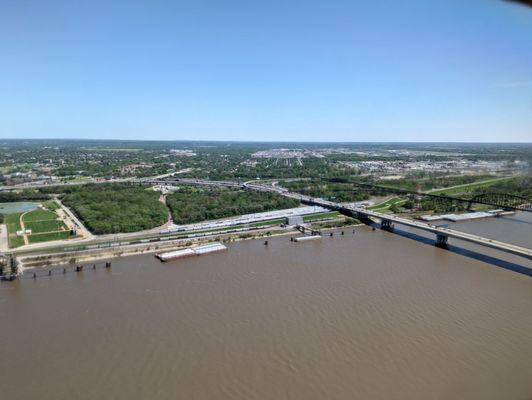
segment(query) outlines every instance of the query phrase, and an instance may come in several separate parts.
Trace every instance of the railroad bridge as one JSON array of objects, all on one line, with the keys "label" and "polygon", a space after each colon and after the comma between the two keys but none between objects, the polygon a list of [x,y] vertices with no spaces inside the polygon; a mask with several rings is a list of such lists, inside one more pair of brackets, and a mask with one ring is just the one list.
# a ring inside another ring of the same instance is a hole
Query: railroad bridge
[{"label": "railroad bridge", "polygon": [[467,204],[467,208],[470,210],[473,204],[480,204],[508,210],[519,211],[532,212],[532,200],[524,197],[505,193],[495,192],[487,192],[476,195],[470,198],[449,196],[444,194],[433,194],[429,192],[419,192],[403,189],[378,185],[354,182],[346,182],[364,190],[371,191],[375,191],[400,195],[414,196],[416,198],[427,198],[442,203],[458,203]]},{"label": "railroad bridge", "polygon": [[[527,248],[459,231],[442,226],[433,225],[396,216],[397,215],[386,214],[370,210],[360,207],[350,206],[346,206],[333,202],[296,193],[292,193],[283,188],[265,185],[252,181],[243,183],[210,181],[194,180],[187,182],[183,180],[177,181],[182,184],[189,184],[198,185],[205,184],[219,186],[238,186],[250,190],[254,190],[268,192],[275,192],[281,195],[298,200],[304,204],[315,205],[339,212],[347,216],[354,217],[367,224],[375,224],[375,220],[380,221],[381,228],[392,232],[396,224],[410,227],[434,234],[436,237],[436,245],[445,248],[450,237],[519,256],[532,261],[532,250]],[[165,181],[166,184],[175,184],[178,182],[171,182]],[[475,202],[482,202],[484,199],[478,198]],[[532,209],[524,208],[523,211],[532,211]]]}]

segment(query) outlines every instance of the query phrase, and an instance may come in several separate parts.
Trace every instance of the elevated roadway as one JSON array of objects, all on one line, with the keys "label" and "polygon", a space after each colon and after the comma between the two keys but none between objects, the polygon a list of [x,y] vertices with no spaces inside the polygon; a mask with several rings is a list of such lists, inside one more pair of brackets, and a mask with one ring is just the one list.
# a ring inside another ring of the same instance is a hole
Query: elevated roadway
[{"label": "elevated roadway", "polygon": [[347,206],[318,198],[314,198],[296,193],[292,193],[281,188],[262,185],[250,182],[246,182],[244,186],[249,189],[264,191],[273,191],[285,196],[299,200],[305,204],[316,205],[332,210],[337,211],[345,215],[352,216],[361,220],[376,219],[380,220],[382,229],[393,230],[394,224],[406,226],[432,233],[436,235],[436,245],[443,247],[447,247],[448,238],[453,238],[523,257],[527,259],[532,259],[532,250],[527,248],[511,244],[448,228],[433,225],[422,222],[369,210],[361,207]]}]

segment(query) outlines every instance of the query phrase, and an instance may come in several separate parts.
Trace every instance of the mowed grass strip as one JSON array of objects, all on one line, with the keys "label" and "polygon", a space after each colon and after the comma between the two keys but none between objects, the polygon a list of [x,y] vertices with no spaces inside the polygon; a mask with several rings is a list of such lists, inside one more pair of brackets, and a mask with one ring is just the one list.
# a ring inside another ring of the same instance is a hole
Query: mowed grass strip
[{"label": "mowed grass strip", "polygon": [[337,218],[339,215],[339,213],[335,211],[331,211],[333,212],[327,212],[303,216],[303,221],[306,222],[319,221],[317,220],[328,219]]},{"label": "mowed grass strip", "polygon": [[469,192],[475,189],[482,188],[487,188],[501,182],[509,181],[510,180],[515,179],[515,177],[511,176],[509,177],[500,177],[482,180],[466,184],[457,185],[449,187],[430,190],[427,193],[438,195],[454,195]]},{"label": "mowed grass strip", "polygon": [[24,245],[24,240],[22,236],[10,235],[9,234],[8,241],[9,247],[12,248],[20,247],[20,246]]},{"label": "mowed grass strip", "polygon": [[25,222],[26,229],[31,229],[32,233],[33,234],[59,231],[63,230],[67,230],[67,226],[65,225],[63,221],[57,220],[42,220],[44,221]]},{"label": "mowed grass strip", "polygon": [[70,238],[70,232],[68,231],[58,231],[56,232],[51,232],[36,234],[32,234],[28,236],[28,240],[30,244],[38,243],[57,240],[65,240]]},{"label": "mowed grass strip", "polygon": [[5,223],[8,227],[8,231],[11,235],[11,233],[16,233],[16,231],[21,229],[20,221],[20,217],[21,213],[16,213],[14,214],[6,214],[4,217],[4,221]]},{"label": "mowed grass strip", "polygon": [[392,198],[387,200],[381,203],[369,207],[369,210],[378,211],[383,211],[388,209],[394,205],[400,205],[406,203],[407,200],[399,198],[400,197],[394,197]]},{"label": "mowed grass strip", "polygon": [[54,200],[44,201],[43,205],[47,210],[54,211],[60,208],[59,204],[55,201]]},{"label": "mowed grass strip", "polygon": [[16,234],[17,231],[21,230],[20,221],[20,215],[23,213],[16,213],[12,214],[4,214],[4,223],[6,224],[8,232],[8,243],[10,248],[18,247],[24,244],[24,241],[22,237],[18,237]]}]

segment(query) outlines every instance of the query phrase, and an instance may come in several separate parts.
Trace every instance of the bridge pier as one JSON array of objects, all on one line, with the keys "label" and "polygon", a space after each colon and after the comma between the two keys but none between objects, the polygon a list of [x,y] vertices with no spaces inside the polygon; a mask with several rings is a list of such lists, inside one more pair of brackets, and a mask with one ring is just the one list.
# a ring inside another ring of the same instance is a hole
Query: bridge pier
[{"label": "bridge pier", "polygon": [[438,247],[447,249],[446,248],[448,247],[448,236],[439,234],[437,234],[436,240],[436,244],[434,244]]},{"label": "bridge pier", "polygon": [[394,228],[393,224],[391,220],[383,219],[381,221],[381,229],[386,230],[391,232],[395,229]]}]

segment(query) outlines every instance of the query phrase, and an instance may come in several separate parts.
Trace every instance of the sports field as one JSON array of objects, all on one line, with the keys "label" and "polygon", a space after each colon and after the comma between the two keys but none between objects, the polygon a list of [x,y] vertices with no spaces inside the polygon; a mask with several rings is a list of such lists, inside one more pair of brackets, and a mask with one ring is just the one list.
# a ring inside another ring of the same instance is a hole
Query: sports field
[{"label": "sports field", "polygon": [[[15,248],[27,244],[38,243],[55,240],[64,240],[70,238],[70,231],[66,225],[58,216],[54,210],[53,204],[46,204],[48,209],[43,209],[39,208],[34,210],[20,213],[16,213],[6,214],[4,218],[8,229],[8,239],[10,248]],[[17,231],[23,230],[32,232],[25,235],[26,239],[22,236],[17,235]]]}]

